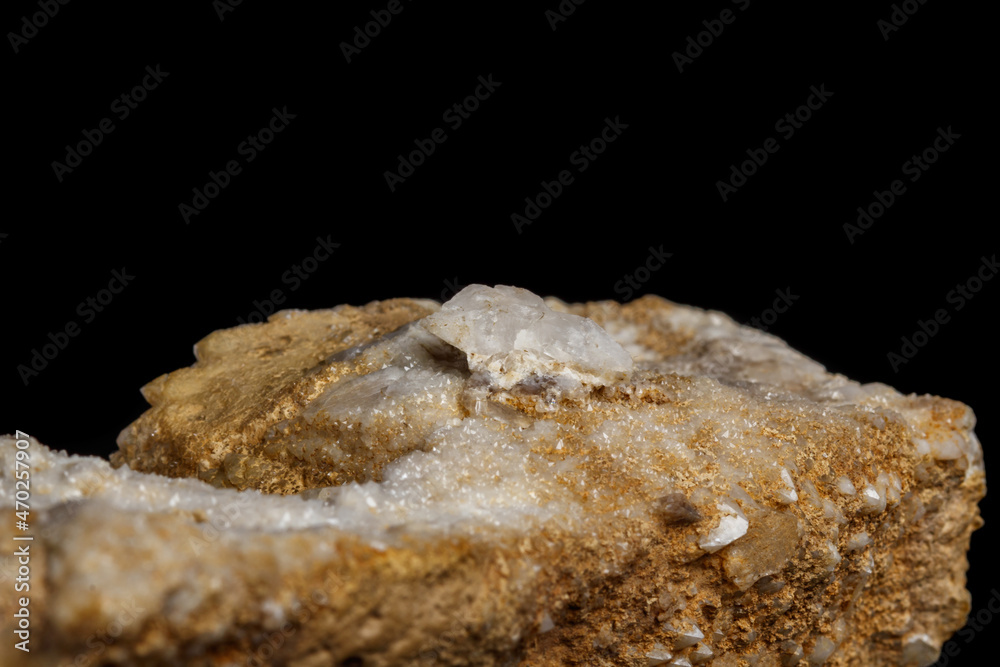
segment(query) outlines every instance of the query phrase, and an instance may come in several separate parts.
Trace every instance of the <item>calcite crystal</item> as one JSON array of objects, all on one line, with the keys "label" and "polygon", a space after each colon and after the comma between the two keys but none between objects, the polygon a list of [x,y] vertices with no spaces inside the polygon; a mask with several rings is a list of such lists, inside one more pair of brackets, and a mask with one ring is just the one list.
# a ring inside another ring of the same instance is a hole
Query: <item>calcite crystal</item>
[{"label": "calcite crystal", "polygon": [[[383,666],[396,665],[715,665],[721,667],[815,665],[929,665],[969,612],[965,556],[986,485],[971,409],[944,397],[902,395],[884,384],[859,384],[825,369],[771,336],[734,323],[729,317],[647,296],[631,303],[569,304],[512,287],[474,285],[447,302],[401,299],[322,311],[277,312],[267,323],[214,332],[196,346],[196,365],[159,377],[142,390],[153,407],[122,432],[112,461],[64,455],[30,439],[33,520],[30,660],[7,642],[0,650],[2,664]],[[14,506],[15,440],[0,439],[0,506]],[[15,602],[0,595],[0,614],[9,625]],[[16,562],[6,560],[0,579],[16,576]]]}]

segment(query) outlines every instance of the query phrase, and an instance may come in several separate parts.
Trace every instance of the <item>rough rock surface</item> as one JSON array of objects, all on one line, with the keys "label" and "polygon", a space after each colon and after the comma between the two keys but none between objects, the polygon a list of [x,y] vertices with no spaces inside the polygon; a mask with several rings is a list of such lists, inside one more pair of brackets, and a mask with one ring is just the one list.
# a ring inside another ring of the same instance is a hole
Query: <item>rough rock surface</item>
[{"label": "rough rock surface", "polygon": [[[30,440],[32,526],[30,658],[3,642],[0,664],[384,666],[391,665],[930,665],[946,637],[963,625],[970,604],[965,579],[970,533],[982,524],[976,504],[986,488],[972,410],[958,402],[931,396],[905,396],[882,384],[861,385],[825,370],[772,336],[738,325],[725,316],[647,296],[631,303],[567,304],[514,288],[470,286],[448,303],[402,299],[322,311],[277,313],[267,323],[214,332],[196,346],[196,365],[159,377],[142,390],[152,407],[122,433],[112,462],[54,452]],[[15,440],[0,438],[0,507],[14,506]],[[8,587],[18,565],[4,551],[0,577]],[[16,601],[4,594],[0,614],[9,626]],[[0,531],[3,544],[11,544],[9,521]]]}]

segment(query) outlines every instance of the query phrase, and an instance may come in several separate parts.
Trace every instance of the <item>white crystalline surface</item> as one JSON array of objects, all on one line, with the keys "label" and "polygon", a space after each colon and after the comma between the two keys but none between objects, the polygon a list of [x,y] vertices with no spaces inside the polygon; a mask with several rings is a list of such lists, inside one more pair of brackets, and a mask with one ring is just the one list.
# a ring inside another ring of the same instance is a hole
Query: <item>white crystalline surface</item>
[{"label": "white crystalline surface", "polygon": [[746,517],[735,503],[727,501],[719,502],[719,508],[722,512],[718,526],[710,531],[699,543],[700,547],[709,552],[714,552],[727,545],[746,534],[749,523]]},{"label": "white crystalline surface", "polygon": [[541,298],[524,289],[507,286],[488,287],[481,285],[472,285],[462,290],[436,313],[427,317],[421,326],[468,354],[469,370],[487,372],[498,386],[508,388],[533,376],[562,377],[595,385],[606,385],[625,379],[633,369],[632,358],[611,336],[590,319],[551,310]]},{"label": "white crystalline surface", "polygon": [[[205,510],[209,516],[234,502],[253,502],[253,511],[226,518],[238,529],[278,531],[330,525],[380,544],[391,542],[402,532],[424,533],[522,530],[547,521],[571,530],[593,516],[632,517],[650,513],[650,501],[670,493],[682,492],[703,516],[699,546],[711,553],[745,536],[765,507],[808,503],[834,517],[840,511],[832,501],[857,486],[859,511],[881,513],[898,493],[891,484],[897,471],[873,468],[859,456],[855,470],[829,472],[829,485],[811,482],[796,455],[807,441],[856,433],[860,444],[863,433],[903,427],[928,453],[959,460],[969,471],[982,469],[981,450],[971,430],[975,418],[966,408],[946,435],[932,429],[918,399],[910,399],[882,384],[862,385],[828,372],[778,339],[737,324],[722,314],[677,306],[659,313],[652,326],[688,336],[677,353],[665,356],[643,344],[633,323],[611,320],[604,328],[556,299],[543,300],[521,288],[474,286],[466,288],[434,314],[337,357],[357,365],[358,373],[330,386],[266,438],[298,459],[357,462],[361,480],[284,498],[215,488],[198,481],[169,479],[110,467],[99,459],[64,456],[36,446],[33,476],[35,508],[41,509],[84,498],[139,511]],[[3,471],[13,470],[14,446],[6,440],[0,448]],[[388,451],[380,470],[366,463],[366,451]],[[0,485],[0,503],[12,505],[14,489],[7,478]],[[804,431],[788,425],[793,418],[809,427]]]}]

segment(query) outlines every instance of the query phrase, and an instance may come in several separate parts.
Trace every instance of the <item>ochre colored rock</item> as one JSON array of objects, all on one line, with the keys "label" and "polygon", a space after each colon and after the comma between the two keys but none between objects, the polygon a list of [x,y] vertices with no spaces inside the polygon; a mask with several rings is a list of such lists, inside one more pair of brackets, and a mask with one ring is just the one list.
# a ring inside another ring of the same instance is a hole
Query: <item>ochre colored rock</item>
[{"label": "ochre colored rock", "polygon": [[[882,384],[862,385],[827,371],[772,336],[738,325],[726,316],[647,296],[632,303],[568,304],[514,288],[470,286],[448,303],[402,299],[314,312],[283,311],[264,323],[215,332],[196,345],[197,364],[159,377],[142,390],[152,407],[122,433],[111,462],[53,452],[34,440],[0,439],[0,506],[13,510],[16,452],[31,452],[31,656],[4,644],[0,649],[2,665],[73,663],[128,665],[532,665],[929,665],[969,612],[965,558],[986,484],[972,410],[946,398],[901,394]],[[0,596],[0,614],[9,625],[18,601]],[[0,560],[0,581],[17,577],[16,562]]]}]

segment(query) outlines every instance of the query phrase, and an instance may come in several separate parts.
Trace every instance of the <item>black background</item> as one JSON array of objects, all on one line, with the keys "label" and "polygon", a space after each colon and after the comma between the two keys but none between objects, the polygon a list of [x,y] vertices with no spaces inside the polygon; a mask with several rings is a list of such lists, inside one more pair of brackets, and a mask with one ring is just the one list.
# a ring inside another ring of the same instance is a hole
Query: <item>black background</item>
[{"label": "black background", "polygon": [[[193,362],[192,344],[212,331],[245,321],[276,288],[287,298],[281,307],[316,308],[402,296],[448,298],[458,284],[503,282],[572,301],[626,298],[623,280],[660,247],[672,256],[630,296],[653,292],[675,301],[724,311],[743,322],[762,315],[782,289],[800,297],[770,328],[797,348],[848,377],[963,400],[977,411],[988,464],[996,435],[993,331],[1000,281],[989,282],[959,310],[946,296],[998,251],[989,191],[995,178],[990,89],[988,18],[958,6],[928,1],[885,39],[877,21],[890,19],[890,2],[851,7],[722,1],[640,8],[589,0],[553,29],[545,13],[558,2],[467,5],[402,1],[403,10],[347,62],[340,45],[387,3],[281,4],[246,0],[220,17],[217,3],[83,3],[67,3],[15,51],[6,37],[7,180],[0,252],[6,288],[2,431],[25,430],[52,447],[108,456],[118,432],[146,408],[138,389],[156,376]],[[992,524],[974,536],[970,577],[974,612],[984,609],[996,580],[989,561]],[[383,174],[440,126],[449,138],[392,192]],[[771,136],[781,147],[724,202],[716,184]],[[897,178],[907,189],[864,233],[849,240],[843,226]],[[575,179],[536,220],[518,230],[510,218],[565,168]],[[188,223],[177,208],[234,158],[243,170]],[[941,307],[951,318],[897,373],[887,357]],[[116,126],[78,166],[58,179],[53,166],[108,116]],[[19,368],[72,320],[81,331],[26,384]],[[673,57],[726,8],[736,17],[680,73]],[[915,183],[901,169],[948,127],[960,137]],[[489,75],[501,85],[455,130],[441,116]],[[569,156],[599,135],[608,117],[628,126],[582,174]],[[268,124],[276,107],[296,116],[249,164],[237,146]],[[135,279],[88,323],[76,308],[123,269]],[[340,245],[295,291],[281,277],[316,248],[318,236]],[[812,85],[833,93],[790,138],[775,130],[775,122],[807,102]],[[169,75],[123,120],[111,106],[156,66]],[[39,5],[21,0],[4,4],[3,31],[18,33]],[[957,640],[962,652],[950,664],[971,664],[987,642]]]}]

